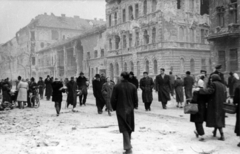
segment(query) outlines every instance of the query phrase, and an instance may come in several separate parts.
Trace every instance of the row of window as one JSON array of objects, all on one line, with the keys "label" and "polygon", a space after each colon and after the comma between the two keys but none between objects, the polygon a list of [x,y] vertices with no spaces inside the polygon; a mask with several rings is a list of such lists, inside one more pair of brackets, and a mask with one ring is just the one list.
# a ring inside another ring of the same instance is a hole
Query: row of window
[{"label": "row of window", "polygon": [[[98,58],[99,57],[98,52],[96,49],[94,52],[94,58]],[[101,53],[100,57],[104,57],[104,49],[101,49]],[[91,57],[90,52],[87,52],[87,59],[91,59]]]}]

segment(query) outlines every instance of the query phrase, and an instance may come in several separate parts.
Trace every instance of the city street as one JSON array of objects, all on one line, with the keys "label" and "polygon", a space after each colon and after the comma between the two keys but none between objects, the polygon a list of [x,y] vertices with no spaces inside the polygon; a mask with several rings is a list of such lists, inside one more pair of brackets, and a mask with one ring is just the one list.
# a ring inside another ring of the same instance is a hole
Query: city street
[{"label": "city street", "polygon": [[[63,101],[61,115],[56,117],[53,102],[41,101],[41,106],[37,109],[32,109],[28,108],[23,110],[15,109],[13,110],[0,112],[0,142],[5,144],[0,144],[0,154],[88,154],[121,154],[123,150],[122,135],[118,132],[117,120],[114,112],[110,118],[106,112],[101,115],[97,115],[97,110],[95,106],[95,101],[90,90],[87,102],[87,106],[81,107],[78,105],[77,109],[79,112],[73,113],[70,106],[69,110],[65,108],[65,101]],[[185,115],[182,109],[176,109],[174,100],[168,104],[168,110],[161,109],[160,103],[156,101],[158,96],[154,93],[154,100],[151,112],[146,112],[140,99],[139,104],[139,108],[135,113],[136,130],[133,134],[132,144],[134,154],[199,154],[238,154],[240,150],[236,145],[239,141],[234,132],[235,115],[228,115],[226,128],[224,129],[226,141],[220,141],[212,137],[212,129],[206,128],[206,139],[203,143],[196,139],[194,133],[194,124],[189,122],[189,115]]]}]

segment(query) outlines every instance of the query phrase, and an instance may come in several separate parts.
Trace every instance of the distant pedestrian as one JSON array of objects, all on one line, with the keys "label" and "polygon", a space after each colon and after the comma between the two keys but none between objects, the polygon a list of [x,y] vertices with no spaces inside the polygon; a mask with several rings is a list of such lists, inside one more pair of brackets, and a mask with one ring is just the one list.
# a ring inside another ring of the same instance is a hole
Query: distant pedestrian
[{"label": "distant pedestrian", "polygon": [[39,90],[40,98],[43,99],[43,96],[45,84],[44,83],[42,77],[40,77],[38,82]]},{"label": "distant pedestrian", "polygon": [[156,89],[158,93],[158,98],[159,102],[162,102],[162,105],[163,109],[167,109],[167,103],[170,99],[170,91],[171,87],[170,82],[170,78],[169,76],[165,74],[165,69],[161,68],[161,74],[156,77]]},{"label": "distant pedestrian", "polygon": [[28,82],[27,84],[26,80],[22,79],[23,80],[19,82],[17,87],[18,91],[17,101],[18,103],[19,108],[22,109],[24,108],[24,105],[27,101],[27,95],[28,97],[27,92],[29,88]]},{"label": "distant pedestrian", "polygon": [[137,90],[139,86],[139,84],[138,79],[135,77],[133,72],[130,72],[129,75],[129,79],[128,79],[130,83],[131,83],[136,86]]},{"label": "distant pedestrian", "polygon": [[[237,105],[236,121],[235,130],[235,132],[238,137],[240,137],[240,86],[238,86],[235,91],[234,98],[234,104]],[[240,141],[237,146],[240,147]]]},{"label": "distant pedestrian", "polygon": [[123,135],[123,140],[124,150],[126,150],[125,154],[130,154],[132,153],[131,136],[132,132],[134,132],[135,127],[134,112],[134,108],[137,109],[138,107],[138,98],[136,86],[128,82],[129,75],[127,72],[123,72],[122,74],[121,72],[121,82],[114,87],[111,100],[112,107],[114,111],[116,111],[119,129],[119,130]]},{"label": "distant pedestrian", "polygon": [[140,87],[142,91],[142,98],[143,102],[145,105],[145,110],[147,111],[151,111],[151,105],[153,100],[153,96],[152,92],[154,87],[154,83],[152,78],[148,76],[148,72],[144,72],[143,75],[144,76],[140,81]]},{"label": "distant pedestrian", "polygon": [[182,102],[183,103],[184,102],[184,98],[183,87],[184,84],[181,78],[182,77],[177,76],[177,80],[176,78],[173,88],[174,86],[176,96],[177,106],[178,107],[182,108],[183,106]]},{"label": "distant pedestrian", "polygon": [[191,72],[189,71],[186,72],[186,77],[184,79],[184,87],[185,91],[186,101],[190,100],[192,97],[192,89],[194,84],[194,80],[192,76],[191,77]]},{"label": "distant pedestrian", "polygon": [[101,91],[102,89],[103,84],[102,83],[104,82],[101,82],[100,75],[98,74],[96,74],[92,84],[93,86],[93,94],[96,100],[96,104],[98,112],[98,114],[102,114],[103,111],[102,111],[105,104],[105,100],[104,99]]},{"label": "distant pedestrian", "polygon": [[52,93],[52,85],[51,87],[52,81],[49,75],[48,75],[46,79],[45,80],[45,85],[46,87],[45,94],[47,101],[49,101],[51,97]]},{"label": "distant pedestrian", "polygon": [[55,80],[52,84],[52,90],[53,88],[52,96],[52,100],[55,104],[55,107],[56,111],[58,117],[59,115],[61,110],[62,98],[62,93],[66,91],[65,90],[63,87],[63,83],[62,82],[57,79],[59,78],[55,78]]},{"label": "distant pedestrian", "polygon": [[111,116],[111,112],[113,111],[111,104],[111,100],[113,88],[115,84],[112,82],[111,82],[110,78],[107,78],[107,82],[103,85],[102,89],[102,93],[104,100],[105,100],[108,113],[109,116]]},{"label": "distant pedestrian", "polygon": [[86,101],[88,93],[88,86],[90,86],[86,83],[88,83],[88,79],[85,77],[83,72],[81,72],[79,77],[77,78],[77,82],[78,88],[81,92],[81,94],[79,96],[79,100],[80,106],[85,105],[86,105]]},{"label": "distant pedestrian", "polygon": [[172,72],[169,72],[170,82],[171,94],[174,95],[174,89],[175,77]]},{"label": "distant pedestrian", "polygon": [[74,106],[73,107],[72,111],[74,112],[76,111],[75,109],[77,101],[77,84],[74,80],[74,77],[71,77],[71,79],[67,84],[67,107],[70,105]]}]

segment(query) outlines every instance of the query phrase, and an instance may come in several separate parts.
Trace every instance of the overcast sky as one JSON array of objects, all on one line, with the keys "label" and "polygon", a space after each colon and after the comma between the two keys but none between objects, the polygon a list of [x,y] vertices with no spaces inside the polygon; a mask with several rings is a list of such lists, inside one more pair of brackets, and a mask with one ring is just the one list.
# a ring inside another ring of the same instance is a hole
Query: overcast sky
[{"label": "overcast sky", "polygon": [[66,14],[66,16],[72,17],[75,15],[88,19],[101,18],[105,20],[105,0],[0,0],[0,44],[6,42],[14,37],[16,32],[21,28],[25,26],[30,22],[32,18],[34,18],[39,14],[43,14],[45,11],[48,15],[52,13],[58,16],[62,14]]}]

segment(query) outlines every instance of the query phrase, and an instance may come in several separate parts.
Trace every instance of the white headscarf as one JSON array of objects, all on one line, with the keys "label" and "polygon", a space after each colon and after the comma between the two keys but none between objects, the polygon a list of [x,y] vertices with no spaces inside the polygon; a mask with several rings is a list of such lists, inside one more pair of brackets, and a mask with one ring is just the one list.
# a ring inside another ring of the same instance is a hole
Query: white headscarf
[{"label": "white headscarf", "polygon": [[198,82],[198,87],[204,88],[204,81],[201,79],[199,79]]},{"label": "white headscarf", "polygon": [[238,81],[239,79],[239,75],[236,73],[234,73],[233,75]]}]

